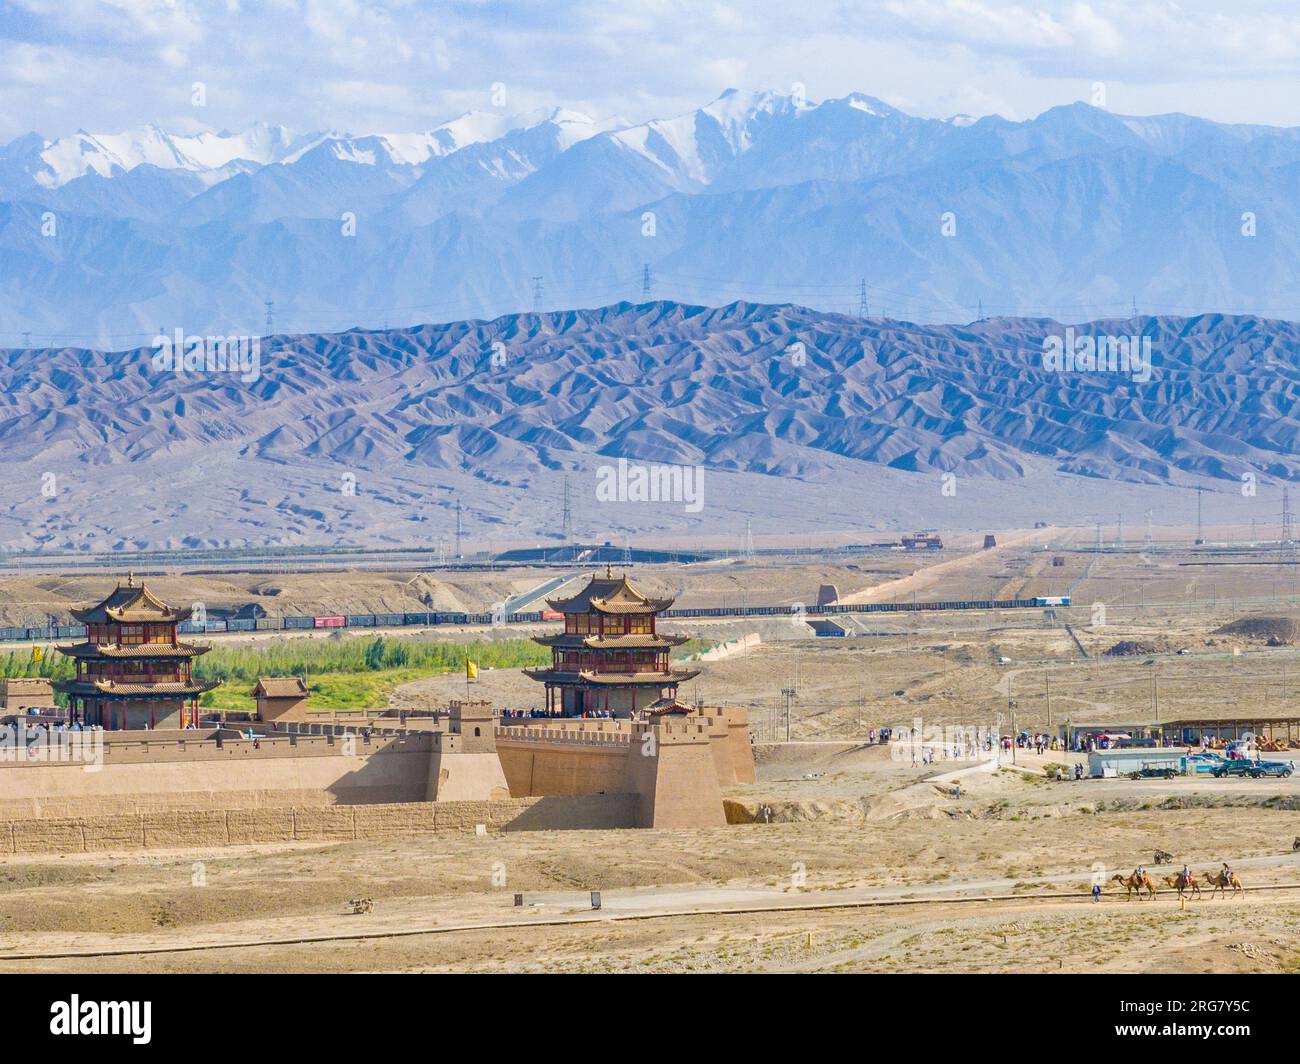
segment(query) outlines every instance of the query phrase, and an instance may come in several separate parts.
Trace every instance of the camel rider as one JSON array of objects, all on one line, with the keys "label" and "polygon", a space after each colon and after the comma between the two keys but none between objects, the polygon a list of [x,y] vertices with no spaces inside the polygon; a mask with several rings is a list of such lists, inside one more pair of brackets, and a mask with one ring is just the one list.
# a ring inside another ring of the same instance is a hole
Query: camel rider
[{"label": "camel rider", "polygon": [[1142,866],[1138,866],[1134,872],[1134,879],[1139,882],[1143,881],[1145,877],[1145,871]]},{"label": "camel rider", "polygon": [[1226,862],[1224,862],[1222,866],[1223,870],[1223,875],[1224,881],[1228,884],[1233,884],[1233,874]]},{"label": "camel rider", "polygon": [[1181,874],[1181,881],[1184,886],[1190,885],[1192,880],[1190,871],[1187,865],[1185,864],[1182,869]]}]

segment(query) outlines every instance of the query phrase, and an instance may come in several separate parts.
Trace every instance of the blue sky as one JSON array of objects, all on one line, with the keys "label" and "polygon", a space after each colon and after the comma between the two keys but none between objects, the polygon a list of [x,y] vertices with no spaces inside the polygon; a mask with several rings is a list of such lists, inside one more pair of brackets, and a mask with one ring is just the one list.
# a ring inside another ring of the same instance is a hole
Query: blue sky
[{"label": "blue sky", "polygon": [[[1300,125],[1300,10],[1290,3],[1048,2],[980,0],[483,0],[0,0],[0,140],[33,130],[54,138],[81,129],[107,133],[152,121],[175,132],[243,127],[260,120],[301,130],[398,131],[425,129],[469,109],[490,109],[493,83],[505,84],[507,110],[524,112],[558,105],[631,122],[678,113],[705,103],[727,87],[787,90],[797,83],[815,100],[862,90],[912,113],[929,116],[996,113],[1026,119],[1056,104],[1091,98],[1093,83],[1102,82],[1110,110],[1135,114],[1181,111],[1224,121]],[[190,103],[195,81],[206,86],[206,107]]]}]

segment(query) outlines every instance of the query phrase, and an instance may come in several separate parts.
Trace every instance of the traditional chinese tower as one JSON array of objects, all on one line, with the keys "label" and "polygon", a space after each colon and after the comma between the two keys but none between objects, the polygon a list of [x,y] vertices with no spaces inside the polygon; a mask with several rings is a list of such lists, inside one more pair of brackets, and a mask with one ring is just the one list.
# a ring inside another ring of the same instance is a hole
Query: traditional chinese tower
[{"label": "traditional chinese tower", "polygon": [[220,680],[196,680],[192,674],[192,660],[211,648],[178,642],[177,625],[190,616],[191,609],[177,610],[162,602],[129,575],[128,580],[98,605],[71,611],[74,618],[87,626],[87,641],[56,649],[75,660],[76,674],[72,680],[57,681],[53,686],[69,698],[70,719],[107,729],[180,728],[199,723],[198,695],[219,685]]},{"label": "traditional chinese tower", "polygon": [[604,577],[594,576],[587,586],[573,598],[546,601],[550,607],[564,615],[564,633],[533,638],[553,651],[551,667],[525,670],[533,679],[545,683],[547,709],[571,716],[608,711],[621,718],[675,701],[678,685],[698,675],[698,670],[672,669],[669,662],[670,649],[686,641],[687,637],[657,632],[657,615],[670,607],[673,599],[651,599],[640,592],[625,576],[614,578],[608,566]]}]

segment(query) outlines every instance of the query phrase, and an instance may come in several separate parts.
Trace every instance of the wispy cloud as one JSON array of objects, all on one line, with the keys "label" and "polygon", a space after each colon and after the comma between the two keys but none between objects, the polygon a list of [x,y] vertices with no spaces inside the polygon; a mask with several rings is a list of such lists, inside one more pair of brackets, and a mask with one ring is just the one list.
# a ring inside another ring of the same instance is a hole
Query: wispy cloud
[{"label": "wispy cloud", "polygon": [[[297,127],[395,131],[427,128],[469,107],[490,108],[493,84],[506,84],[512,110],[563,105],[635,121],[694,107],[729,86],[786,90],[798,82],[814,99],[864,90],[921,115],[999,112],[1018,119],[1088,95],[1093,81],[1106,82],[1109,107],[1134,114],[1179,110],[1224,120],[1300,125],[1300,18],[1280,5],[1245,0],[1225,15],[1222,6],[1196,0],[1049,2],[990,0],[804,0],[796,6],[751,0],[446,0],[11,0],[0,9],[0,137],[35,129],[54,137],[78,128],[117,129],[152,121],[176,129],[239,127],[260,119]],[[206,87],[206,107],[192,106],[194,82]]]}]

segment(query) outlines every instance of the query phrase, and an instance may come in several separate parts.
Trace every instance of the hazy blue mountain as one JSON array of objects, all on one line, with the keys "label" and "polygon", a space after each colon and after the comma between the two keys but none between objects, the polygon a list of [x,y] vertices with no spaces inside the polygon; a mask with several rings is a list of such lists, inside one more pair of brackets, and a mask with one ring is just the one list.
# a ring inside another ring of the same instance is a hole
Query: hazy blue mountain
[{"label": "hazy blue mountain", "polygon": [[[153,127],[110,136],[83,133],[51,142],[33,134],[0,147],[0,312],[7,344],[32,331],[36,342],[59,345],[88,337],[102,347],[126,346],[160,327],[227,332],[258,328],[272,299],[278,327],[302,331],[499,315],[532,306],[597,306],[641,294],[642,266],[650,264],[654,294],[697,302],[792,301],[829,311],[857,309],[859,280],[866,280],[869,310],[919,321],[968,321],[984,312],[1082,319],[1137,308],[1151,313],[1243,312],[1299,318],[1300,129],[1225,125],[1183,115],[1132,118],[1076,103],[1028,120],[916,118],[861,93],[816,104],[780,94],[730,91],[698,111],[626,127],[562,111],[538,115],[470,114],[422,133],[357,135],[260,126],[238,133],[175,136]],[[50,210],[57,216],[57,233],[45,235]]]}]

